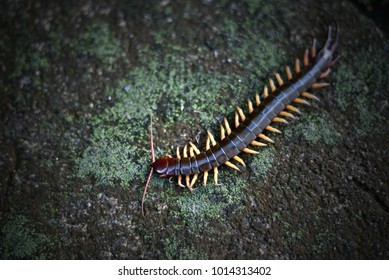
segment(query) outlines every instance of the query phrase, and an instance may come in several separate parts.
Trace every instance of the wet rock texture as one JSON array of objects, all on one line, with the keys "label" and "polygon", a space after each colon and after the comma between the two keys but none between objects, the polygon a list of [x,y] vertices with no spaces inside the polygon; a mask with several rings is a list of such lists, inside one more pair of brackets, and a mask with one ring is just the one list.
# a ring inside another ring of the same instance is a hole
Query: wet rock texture
[{"label": "wet rock texture", "polygon": [[[1,257],[5,259],[362,259],[387,259],[389,255],[389,151],[388,132],[389,46],[386,34],[348,1],[211,1],[136,1],[6,1],[0,3],[0,197]],[[268,134],[276,141],[256,155],[241,155],[247,165],[246,171],[239,173],[226,167],[219,170],[220,187],[210,183],[206,188],[200,186],[192,193],[176,186],[176,182],[153,177],[145,203],[146,217],[141,216],[140,202],[149,166],[149,114],[153,113],[156,156],[173,153],[175,146],[197,140],[203,148],[207,128],[219,135],[218,122],[225,116],[232,121],[235,106],[239,105],[247,111],[246,100],[262,89],[269,76],[277,70],[284,75],[283,65],[292,63],[311,42],[314,35],[322,45],[326,35],[326,24],[338,20],[341,32],[339,50],[342,57],[329,78],[330,87],[314,92],[322,101],[304,109],[300,120],[279,127],[283,135]]]}]

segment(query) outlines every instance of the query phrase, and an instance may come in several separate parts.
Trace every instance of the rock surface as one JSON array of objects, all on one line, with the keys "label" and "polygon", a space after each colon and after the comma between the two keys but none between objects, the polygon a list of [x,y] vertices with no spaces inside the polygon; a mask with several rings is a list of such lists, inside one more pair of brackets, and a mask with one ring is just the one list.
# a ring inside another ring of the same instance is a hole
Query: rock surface
[{"label": "rock surface", "polygon": [[[124,1],[50,1],[7,1],[0,3],[0,76],[1,80],[0,123],[0,197],[1,258],[6,259],[370,259],[389,259],[389,148],[388,135],[389,43],[383,32],[348,1],[199,1],[178,3],[168,0],[147,4]],[[239,173],[227,167],[220,168],[220,186],[199,187],[192,193],[177,187],[176,182],[153,177],[146,199],[146,217],[141,216],[140,202],[150,162],[149,141],[149,114],[153,113],[156,156],[173,153],[176,148],[196,139],[203,148],[207,129],[218,135],[219,121],[225,116],[232,121],[235,105],[246,109],[246,100],[262,89],[269,76],[300,57],[314,36],[322,46],[326,36],[326,24],[338,20],[341,32],[338,51],[342,57],[330,77],[331,87],[315,91],[321,102],[304,109],[299,121],[280,127],[282,135],[270,135],[276,142],[261,150],[259,155],[241,155],[248,167],[245,172]]]}]

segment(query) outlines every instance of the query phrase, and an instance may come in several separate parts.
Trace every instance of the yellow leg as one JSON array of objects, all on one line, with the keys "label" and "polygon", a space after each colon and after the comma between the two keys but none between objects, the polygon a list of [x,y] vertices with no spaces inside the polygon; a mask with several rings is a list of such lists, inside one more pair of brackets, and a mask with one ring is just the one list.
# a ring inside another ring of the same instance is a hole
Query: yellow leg
[{"label": "yellow leg", "polygon": [[208,136],[213,147],[214,146],[216,145],[216,142],[213,135],[209,132],[211,131],[206,132],[208,133]]},{"label": "yellow leg", "polygon": [[255,96],[256,106],[259,106],[261,102],[260,98],[258,93],[257,92]]},{"label": "yellow leg", "polygon": [[283,111],[279,113],[279,116],[293,118],[291,119],[296,119],[296,117],[292,114],[288,112],[284,111]]},{"label": "yellow leg", "polygon": [[273,118],[272,122],[276,122],[288,124],[288,120],[287,122],[285,119],[278,117],[274,117],[276,118]]},{"label": "yellow leg", "polygon": [[206,186],[208,175],[208,171],[206,171],[205,170],[203,180],[204,184],[204,188]]},{"label": "yellow leg", "polygon": [[307,98],[316,100],[316,101],[320,102],[320,99],[314,95],[307,92],[304,92],[300,95]]},{"label": "yellow leg", "polygon": [[240,117],[242,121],[245,121],[246,118],[242,109],[238,106],[237,107],[237,112],[238,112]]},{"label": "yellow leg", "polygon": [[[178,185],[181,187],[185,187],[182,183],[182,175],[178,175]],[[176,148],[176,153],[177,159],[179,159],[180,161],[181,157],[179,147]]]},{"label": "yellow leg", "polygon": [[215,185],[219,185],[218,182],[218,168],[216,167],[213,168],[214,174],[214,179]]},{"label": "yellow leg", "polygon": [[254,109],[253,108],[253,104],[251,100],[249,98],[248,101],[248,105],[249,113],[252,113]]},{"label": "yellow leg", "polygon": [[[194,174],[194,175],[191,181],[190,180],[190,176],[186,176],[186,182],[187,186],[191,192],[193,190],[192,188],[197,179],[198,175],[199,174]],[[198,151],[199,154],[200,152],[195,145],[191,142],[189,142],[190,146],[189,149],[189,153],[190,157],[193,157],[194,155],[194,150]]]},{"label": "yellow leg", "polygon": [[274,143],[274,141],[270,138],[263,134],[259,134],[258,137],[269,142]]},{"label": "yellow leg", "polygon": [[279,85],[280,86],[282,86],[284,83],[279,73],[275,72],[274,74],[276,78]]},{"label": "yellow leg", "polygon": [[187,145],[185,145],[183,151],[183,157],[186,158],[188,157],[187,150]]},{"label": "yellow leg", "polygon": [[223,164],[227,165],[227,166],[232,168],[238,171],[240,171],[240,170],[237,166],[232,163],[228,161],[227,161]]},{"label": "yellow leg", "polygon": [[[209,141],[214,147],[216,144],[216,142],[213,135],[212,135],[210,131],[207,131],[208,137],[206,143],[206,149],[209,149]],[[218,168],[216,167],[213,168],[214,174],[214,179],[215,185],[218,185]],[[224,120],[228,127],[229,129],[228,123],[226,119],[226,117]],[[206,181],[206,179],[208,176],[208,171],[204,180]],[[224,129],[221,125],[222,131],[224,130]],[[205,173],[204,174],[205,176]]]},{"label": "yellow leg", "polygon": [[301,104],[310,106],[311,104],[307,101],[306,100],[299,98],[297,98],[293,100],[293,102]]},{"label": "yellow leg", "polygon": [[258,154],[259,152],[248,148],[244,148],[242,151],[247,153],[254,154]]},{"label": "yellow leg", "polygon": [[[185,177],[186,188],[187,186],[189,190],[192,191],[192,189],[190,183],[190,177],[191,176],[187,175]],[[183,158],[187,158],[188,156],[187,145],[185,145],[183,151]],[[191,151],[193,154],[193,149],[191,146]]]},{"label": "yellow leg", "polygon": [[182,175],[178,175],[178,185],[181,187],[185,188],[185,185],[182,184]]},{"label": "yellow leg", "polygon": [[285,68],[287,75],[288,80],[291,80],[293,78],[292,73],[289,66],[285,66]]},{"label": "yellow leg", "polygon": [[190,176],[188,175],[185,176],[186,181],[186,185],[191,192],[192,190],[190,183]]},{"label": "yellow leg", "polygon": [[272,92],[274,92],[276,89],[275,83],[274,83],[273,79],[269,78],[270,87]]},{"label": "yellow leg", "polygon": [[[265,84],[263,92],[264,98],[267,98],[269,96],[268,89],[268,88]],[[273,85],[274,87],[274,83],[273,81]],[[271,86],[271,81],[270,84]],[[271,80],[270,78],[269,80]]]},{"label": "yellow leg", "polygon": [[199,174],[194,174],[194,175],[190,184],[190,188],[192,188],[196,181],[197,181],[198,175]]},{"label": "yellow leg", "polygon": [[[235,118],[234,119],[235,123],[235,127],[238,127],[240,123],[239,122],[239,117],[237,112],[235,112]],[[223,140],[222,138],[221,140]]]},{"label": "yellow leg", "polygon": [[277,133],[281,133],[281,131],[276,128],[273,127],[269,125],[269,127],[268,125],[265,129],[270,131],[273,132]]},{"label": "yellow leg", "polygon": [[228,136],[231,132],[231,129],[227,119],[225,117],[224,119],[224,123],[227,133]]},{"label": "yellow leg", "polygon": [[[200,152],[198,148],[191,142],[189,142],[189,143],[191,147],[194,151],[196,154],[200,154]],[[193,156],[192,154],[191,156]],[[192,152],[193,154],[193,151]]]},{"label": "yellow leg", "polygon": [[245,167],[246,167],[246,166],[243,160],[238,156],[234,156],[233,159],[237,161]]},{"label": "yellow leg", "polygon": [[297,58],[296,57],[295,64],[295,71],[297,74],[301,72],[300,64],[300,60]]},{"label": "yellow leg", "polygon": [[311,86],[312,89],[316,89],[325,87],[331,85],[328,83],[323,82],[321,83],[313,83]]},{"label": "yellow leg", "polygon": [[309,62],[309,51],[307,48],[304,54],[303,63],[303,64],[305,67],[308,66]]},{"label": "yellow leg", "polygon": [[267,144],[257,141],[256,142],[255,140],[250,143],[250,144],[254,146],[258,146],[262,147],[267,146]]},{"label": "yellow leg", "polygon": [[311,57],[314,58],[316,57],[316,43],[317,43],[316,39],[313,39],[313,41],[311,49]]},{"label": "yellow leg", "polygon": [[330,73],[331,71],[329,67],[327,70],[323,72],[320,76],[320,79],[326,78]]},{"label": "yellow leg", "polygon": [[287,105],[286,108],[288,110],[295,112],[299,114],[301,114],[301,111],[299,110],[295,107],[291,105]]}]

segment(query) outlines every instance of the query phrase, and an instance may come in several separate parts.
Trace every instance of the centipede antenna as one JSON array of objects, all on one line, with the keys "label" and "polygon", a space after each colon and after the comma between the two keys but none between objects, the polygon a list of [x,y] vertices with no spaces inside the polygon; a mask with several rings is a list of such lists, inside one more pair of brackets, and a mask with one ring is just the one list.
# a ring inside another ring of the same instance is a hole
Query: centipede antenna
[{"label": "centipede antenna", "polygon": [[[153,173],[153,167],[151,167],[145,186],[142,198],[141,206],[142,210],[142,214],[144,218],[144,204],[145,198],[150,180]],[[156,161],[155,160],[155,157],[153,143],[152,123],[152,114],[150,114],[150,146],[152,162]]]},{"label": "centipede antenna", "polygon": [[331,48],[331,52],[334,52],[337,47],[338,43],[339,35],[339,28],[337,20],[335,23],[336,27],[335,31],[336,33],[333,44]]},{"label": "centipede antenna", "polygon": [[332,29],[333,29],[331,25],[329,25],[328,30],[326,44],[324,46],[325,49],[329,49],[330,45],[331,47],[332,41]]},{"label": "centipede antenna", "polygon": [[156,161],[155,160],[155,157],[153,144],[153,140],[152,125],[152,115],[150,112],[150,146],[151,152],[152,162]]}]

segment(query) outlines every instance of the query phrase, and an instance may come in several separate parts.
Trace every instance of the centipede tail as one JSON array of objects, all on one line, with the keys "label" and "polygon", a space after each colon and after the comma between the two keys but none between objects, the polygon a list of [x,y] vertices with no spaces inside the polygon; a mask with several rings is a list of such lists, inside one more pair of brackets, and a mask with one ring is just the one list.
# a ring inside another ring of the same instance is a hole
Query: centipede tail
[{"label": "centipede tail", "polygon": [[[331,85],[323,80],[329,76],[332,67],[340,57],[335,52],[337,47],[339,35],[338,24],[334,27],[329,25],[326,42],[321,50],[317,53],[317,40],[313,39],[312,46],[304,51],[302,60],[296,58],[293,67],[285,66],[285,78],[278,72],[273,73],[273,77],[269,77],[268,82],[264,87],[261,96],[257,92],[254,97],[254,102],[249,99],[247,100],[248,114],[237,105],[234,117],[233,129],[226,117],[220,127],[220,141],[217,142],[211,132],[207,132],[205,151],[201,151],[191,142],[183,148],[181,154],[180,147],[176,148],[176,157],[165,156],[153,161],[152,168],[161,177],[178,176],[178,186],[186,186],[191,192],[200,174],[203,174],[203,185],[206,186],[210,171],[213,171],[215,184],[218,185],[218,169],[222,164],[239,171],[247,166],[239,154],[243,152],[253,154],[259,153],[254,147],[263,147],[275,142],[264,132],[281,133],[279,129],[273,126],[272,123],[288,124],[292,120],[296,120],[301,113],[299,105],[310,105],[310,101],[317,102],[321,100],[310,91]],[[146,184],[145,193],[147,188]]]}]

